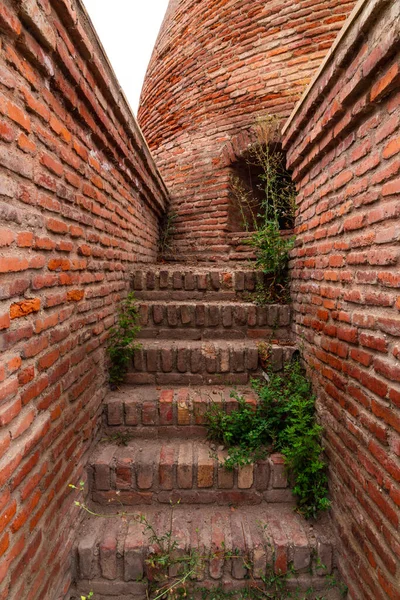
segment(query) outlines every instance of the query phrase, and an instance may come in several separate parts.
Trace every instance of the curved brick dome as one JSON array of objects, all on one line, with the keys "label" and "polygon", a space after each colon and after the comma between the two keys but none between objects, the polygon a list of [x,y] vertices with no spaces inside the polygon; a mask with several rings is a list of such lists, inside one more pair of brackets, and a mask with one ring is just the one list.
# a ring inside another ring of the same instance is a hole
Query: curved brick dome
[{"label": "curved brick dome", "polygon": [[230,165],[249,143],[247,131],[258,115],[273,113],[283,117],[288,116],[324,57],[355,2],[339,0],[171,0],[149,65],[143,88],[138,116],[140,124],[172,197],[172,207],[178,214],[174,239],[176,257],[181,261],[183,256],[201,259],[234,259],[238,256],[232,241],[237,223],[230,216],[229,183]]}]

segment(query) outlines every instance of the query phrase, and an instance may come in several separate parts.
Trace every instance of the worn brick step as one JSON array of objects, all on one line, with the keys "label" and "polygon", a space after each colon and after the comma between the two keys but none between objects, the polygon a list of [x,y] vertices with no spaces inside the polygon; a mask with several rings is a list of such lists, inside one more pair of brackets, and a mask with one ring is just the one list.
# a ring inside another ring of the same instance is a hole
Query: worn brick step
[{"label": "worn brick step", "polygon": [[134,432],[135,437],[161,437],[177,435],[188,438],[195,436],[205,436],[206,432],[205,424],[207,423],[206,412],[213,406],[218,407],[229,413],[238,408],[238,400],[231,394],[237,394],[245,398],[246,402],[252,405],[256,405],[257,397],[252,388],[244,386],[238,386],[234,389],[224,386],[205,386],[187,387],[177,386],[173,388],[150,386],[146,385],[132,386],[126,385],[109,393],[105,401],[105,432],[110,436],[123,434],[130,431]]},{"label": "worn brick step", "polygon": [[286,474],[283,458],[281,454],[273,454],[258,462],[229,471],[222,465],[228,453],[222,446],[217,447],[203,439],[193,439],[169,438],[161,441],[150,438],[125,440],[126,445],[122,446],[107,442],[98,446],[88,464],[91,482],[91,498],[95,503],[104,504],[130,505],[171,502],[212,504],[258,504],[264,501],[271,502],[294,502]]},{"label": "worn brick step", "polygon": [[[213,384],[246,385],[251,377],[255,375],[259,369],[260,365],[258,346],[260,340],[237,340],[231,342],[223,340],[205,341],[141,340],[142,347],[135,351],[133,360],[126,377],[126,382],[134,384],[151,384],[166,385],[189,384],[194,385]],[[294,345],[271,345],[269,362],[273,370],[278,371],[283,368],[283,364],[291,359],[295,349]]]},{"label": "worn brick step", "polygon": [[[94,592],[95,597],[111,598],[116,596],[145,599],[145,581],[154,579],[155,572],[146,560],[156,546],[149,538],[149,533],[144,524],[140,522],[139,515],[145,516],[154,528],[159,537],[171,531],[172,539],[177,541],[176,553],[186,553],[192,550],[197,551],[203,559],[193,577],[194,584],[209,587],[222,583],[227,590],[240,589],[249,578],[261,583],[261,579],[271,569],[276,573],[286,573],[292,568],[294,573],[288,576],[288,588],[304,593],[312,586],[315,590],[308,598],[318,598],[327,585],[327,576],[336,570],[334,547],[328,519],[326,517],[311,525],[293,512],[292,507],[284,505],[266,505],[233,509],[229,507],[188,507],[179,505],[172,508],[143,507],[122,518],[88,517],[81,528],[75,552],[75,569],[77,580],[76,593]],[[169,575],[173,578],[177,575],[176,566],[171,566]],[[332,600],[340,597],[337,593],[323,596]]]},{"label": "worn brick step", "polygon": [[266,282],[265,275],[259,271],[243,267],[236,268],[231,265],[202,266],[168,265],[149,265],[135,271],[132,275],[132,287],[138,299],[155,300],[208,300],[212,301],[219,300],[235,301],[242,299],[249,299],[249,295],[256,290],[257,285]]},{"label": "worn brick step", "polygon": [[272,342],[276,344],[281,343],[290,343],[292,338],[289,328],[283,328],[276,330],[269,328],[259,328],[255,329],[234,327],[231,328],[217,329],[194,327],[167,327],[157,328],[142,328],[137,337],[139,340],[148,339],[161,339],[181,341],[185,340],[192,341],[205,341],[219,339],[227,341],[232,340],[240,340],[251,339],[264,340],[268,342],[272,339]]},{"label": "worn brick step", "polygon": [[139,305],[141,330],[139,338],[165,338],[198,340],[203,339],[234,339],[238,338],[267,339],[274,338],[280,340],[289,341],[291,337],[290,323],[291,317],[290,307],[286,305],[280,305],[258,306],[252,303],[238,302],[229,302],[169,301],[165,302],[153,301],[143,302]]}]

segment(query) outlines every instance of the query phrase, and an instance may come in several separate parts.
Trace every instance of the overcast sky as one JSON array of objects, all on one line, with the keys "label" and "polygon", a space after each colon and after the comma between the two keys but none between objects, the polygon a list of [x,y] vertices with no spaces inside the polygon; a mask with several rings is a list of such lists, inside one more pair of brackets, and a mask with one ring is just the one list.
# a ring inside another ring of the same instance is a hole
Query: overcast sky
[{"label": "overcast sky", "polygon": [[83,0],[92,21],[120,83],[135,115],[138,107],[140,92],[148,63],[168,4],[168,0]]}]

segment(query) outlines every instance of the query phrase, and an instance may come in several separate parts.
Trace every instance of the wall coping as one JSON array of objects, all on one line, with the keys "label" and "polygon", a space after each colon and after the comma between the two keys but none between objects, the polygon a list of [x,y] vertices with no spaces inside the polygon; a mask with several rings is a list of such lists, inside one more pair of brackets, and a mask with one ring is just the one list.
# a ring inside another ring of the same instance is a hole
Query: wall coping
[{"label": "wall coping", "polygon": [[163,212],[169,200],[169,193],[152,155],[146,140],[123,90],[82,0],[50,0],[61,21],[70,32],[73,37],[75,44],[92,68],[91,73],[105,97],[110,98],[122,126],[131,134],[129,138],[134,148],[142,158],[159,194],[163,198],[164,202],[151,193],[152,201],[156,206],[158,211]]},{"label": "wall coping", "polygon": [[[357,9],[337,40],[332,51],[317,73],[289,121],[285,124],[282,145],[287,154],[287,163],[292,170],[294,180],[299,180],[317,159],[321,153],[326,153],[332,144],[332,137],[328,135],[327,125],[337,123],[336,128],[342,123],[342,130],[347,130],[351,120],[355,117],[354,110],[347,124],[344,116],[350,100],[356,89],[367,76],[371,76],[384,65],[386,60],[391,56],[400,40],[400,3],[396,0],[364,0],[357,5]],[[369,62],[361,68],[360,58],[366,47],[365,41],[372,31],[376,32]],[[376,24],[383,19],[390,31],[383,41],[381,34],[377,33]],[[325,101],[329,101],[323,117],[316,123],[315,116]],[[350,70],[347,78],[348,67],[355,61],[357,76]],[[341,86],[335,88],[340,80]]]},{"label": "wall coping", "polygon": [[307,99],[312,92],[321,76],[327,69],[333,61],[337,52],[339,46],[345,38],[365,6],[373,0],[358,0],[358,1],[343,26],[320,66],[307,87],[282,128],[282,136],[284,137],[290,126],[299,112],[300,112]]}]

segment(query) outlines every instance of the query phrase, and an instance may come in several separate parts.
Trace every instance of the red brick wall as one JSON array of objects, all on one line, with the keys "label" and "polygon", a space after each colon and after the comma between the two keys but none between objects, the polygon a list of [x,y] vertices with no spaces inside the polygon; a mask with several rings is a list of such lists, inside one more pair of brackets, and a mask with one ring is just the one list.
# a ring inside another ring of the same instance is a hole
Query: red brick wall
[{"label": "red brick wall", "polygon": [[97,418],[106,389],[104,348],[107,332],[115,317],[116,302],[128,292],[130,271],[136,261],[155,261],[159,216],[167,198],[164,187],[144,141],[80,4],[72,0],[3,0],[0,4],[0,468],[0,599],[55,599],[67,571],[72,534],[78,518],[67,483],[80,481],[87,451],[96,432]]},{"label": "red brick wall", "polygon": [[398,599],[400,575],[400,314],[399,240],[400,236],[400,57],[398,52],[400,33],[400,4],[394,1],[374,0],[365,4],[284,132],[289,167],[293,168],[298,188],[297,243],[293,255],[292,266],[295,330],[316,385],[321,419],[326,429],[325,438],[330,465],[333,510],[341,552],[341,567],[353,599],[362,600]]},{"label": "red brick wall", "polygon": [[234,247],[230,247],[233,235],[229,222],[229,165],[246,147],[250,138],[244,133],[260,114],[271,113],[287,117],[334,40],[346,17],[354,5],[354,0],[301,0],[275,2],[259,0],[175,0],[170,3],[148,70],[142,93],[138,119],[172,197],[174,210],[180,215],[176,223],[175,258],[181,259],[183,255],[201,259],[213,258],[224,260],[237,258]]}]

